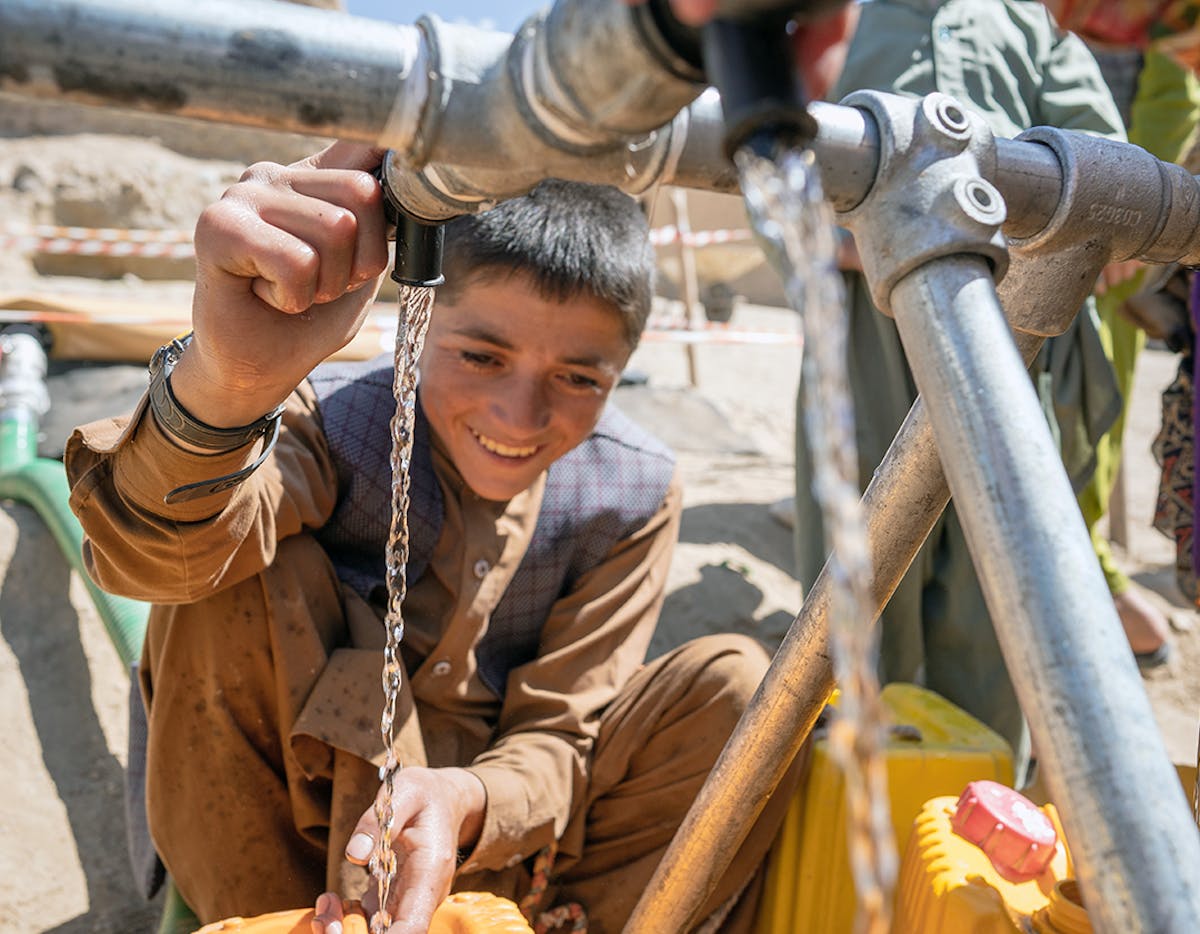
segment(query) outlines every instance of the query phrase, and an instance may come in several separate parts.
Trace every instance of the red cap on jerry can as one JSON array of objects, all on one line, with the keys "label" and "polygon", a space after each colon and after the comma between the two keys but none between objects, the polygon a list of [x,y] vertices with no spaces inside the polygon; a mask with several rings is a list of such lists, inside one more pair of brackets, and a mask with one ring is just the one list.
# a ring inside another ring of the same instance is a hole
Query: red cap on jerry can
[{"label": "red cap on jerry can", "polygon": [[961,836],[979,846],[1002,875],[1019,879],[1027,879],[1039,875],[1048,867],[1057,850],[1057,833],[1051,821],[1033,802],[1014,790],[993,781],[981,780],[968,784],[958,801],[951,823],[954,830]]}]

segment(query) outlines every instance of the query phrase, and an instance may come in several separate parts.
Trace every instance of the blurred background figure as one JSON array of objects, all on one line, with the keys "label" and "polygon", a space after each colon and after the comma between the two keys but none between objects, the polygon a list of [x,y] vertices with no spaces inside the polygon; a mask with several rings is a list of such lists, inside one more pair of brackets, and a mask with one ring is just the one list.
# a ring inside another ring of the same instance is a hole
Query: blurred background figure
[{"label": "blurred background figure", "polygon": [[[1122,115],[1130,140],[1164,161],[1186,164],[1193,173],[1200,168],[1195,149],[1200,121],[1200,79],[1182,62],[1198,63],[1194,25],[1200,4],[1149,0],[1099,3],[1091,0],[1045,0],[1062,25],[1078,34],[1093,52]],[[1080,493],[1080,504],[1130,645],[1143,669],[1164,665],[1170,657],[1170,627],[1167,618],[1117,566],[1107,538],[1100,531],[1100,521],[1108,511],[1118,483],[1125,422],[1136,360],[1149,334],[1177,352],[1190,346],[1186,272],[1175,266],[1143,268],[1139,263],[1115,263],[1106,269],[1096,290],[1101,339],[1112,362],[1124,404],[1110,431],[1096,444],[1096,469],[1090,482]],[[1180,550],[1184,569],[1191,570],[1190,533]],[[1194,572],[1191,587],[1180,585],[1194,601]],[[1172,521],[1170,534],[1180,527]],[[1168,421],[1176,411],[1169,406]]]},{"label": "blurred background figure", "polygon": [[[1034,125],[1050,125],[1124,139],[1123,123],[1093,56],[1078,38],[1060,31],[1044,5],[1032,0],[877,0],[858,6],[859,18],[832,100],[862,88],[919,96],[938,91],[951,95],[983,117],[997,136],[1011,137]],[[951,504],[881,616],[881,677],[886,681],[910,681],[926,685],[988,724],[1012,744],[1019,777],[1029,756],[1028,732],[1002,657],[957,517]],[[855,406],[860,474],[864,487],[918,394],[893,321],[873,307],[852,240],[846,235],[841,250],[850,320],[849,367]],[[1100,339],[1094,304],[1089,301],[1068,332],[1050,342],[1033,371],[1048,416],[1062,443],[1064,461],[1077,492],[1089,481],[1095,460],[1094,447],[1120,410],[1120,393]],[[796,426],[796,553],[801,584],[811,587],[825,559],[826,549],[819,511],[811,493],[812,467],[804,432]]]}]

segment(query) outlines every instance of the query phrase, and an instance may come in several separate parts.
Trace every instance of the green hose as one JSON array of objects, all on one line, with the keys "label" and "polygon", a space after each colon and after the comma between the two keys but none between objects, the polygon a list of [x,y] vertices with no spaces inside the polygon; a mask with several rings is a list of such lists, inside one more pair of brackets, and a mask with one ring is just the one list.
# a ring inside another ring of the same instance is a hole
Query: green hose
[{"label": "green hose", "polygon": [[111,640],[126,668],[140,658],[149,608],[146,604],[106,593],[93,583],[84,566],[82,554],[82,529],[69,507],[69,489],[63,465],[56,460],[36,457],[37,419],[28,412],[19,409],[7,411],[0,419],[0,497],[14,500],[32,506],[45,522],[71,567],[79,573],[99,613]]},{"label": "green hose", "polygon": [[[36,456],[39,422],[37,413],[44,410],[31,386],[37,389],[44,379],[45,367],[43,357],[40,378],[26,371],[21,374],[25,382],[9,389],[11,396],[4,401],[14,403],[0,414],[0,499],[10,499],[33,507],[45,523],[69,564],[81,577],[101,618],[110,639],[127,669],[140,659],[150,605],[104,592],[91,579],[84,565],[82,550],[83,536],[81,526],[68,505],[70,492],[64,468],[60,461]],[[168,878],[164,911],[158,934],[179,934],[195,930],[199,923]]]}]

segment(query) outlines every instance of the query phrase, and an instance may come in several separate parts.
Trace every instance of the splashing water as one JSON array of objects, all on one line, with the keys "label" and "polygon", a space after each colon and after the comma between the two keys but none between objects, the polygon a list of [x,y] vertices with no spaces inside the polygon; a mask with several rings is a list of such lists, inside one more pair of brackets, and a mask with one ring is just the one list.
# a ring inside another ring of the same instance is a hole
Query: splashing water
[{"label": "splashing water", "polygon": [[370,870],[376,882],[379,905],[370,922],[371,934],[384,934],[393,921],[387,908],[389,891],[396,872],[396,855],[392,847],[394,817],[391,806],[394,779],[401,766],[394,753],[394,718],[403,672],[400,648],[404,633],[402,606],[406,593],[406,567],[409,554],[408,523],[409,487],[416,407],[417,373],[416,365],[424,343],[434,297],[432,288],[402,285],[399,289],[400,318],[398,324],[395,349],[393,390],[396,402],[396,411],[391,421],[392,512],[386,558],[387,609],[385,617],[386,639],[382,672],[382,684],[385,698],[380,727],[386,758],[379,771],[384,792],[375,799],[375,815],[380,829],[370,863]]},{"label": "splashing water", "polygon": [[744,147],[735,157],[751,222],[782,279],[789,303],[802,317],[807,375],[803,421],[814,463],[813,492],[823,515],[832,585],[829,626],[835,676],[842,696],[829,735],[831,752],[843,769],[846,789],[850,863],[858,899],[857,932],[884,934],[890,929],[891,894],[896,872],[896,859],[889,815],[883,718],[876,669],[878,647],[873,625],[872,572],[860,504],[853,408],[847,376],[847,320],[841,278],[837,271],[833,216],[824,198],[812,152],[782,148],[769,160]]}]

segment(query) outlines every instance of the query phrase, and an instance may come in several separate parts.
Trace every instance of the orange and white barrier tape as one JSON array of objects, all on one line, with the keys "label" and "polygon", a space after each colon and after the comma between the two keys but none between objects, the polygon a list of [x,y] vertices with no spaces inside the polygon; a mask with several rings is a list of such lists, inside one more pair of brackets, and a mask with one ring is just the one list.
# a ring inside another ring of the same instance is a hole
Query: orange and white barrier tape
[{"label": "orange and white barrier tape", "polygon": [[187,231],[103,228],[7,223],[0,226],[0,247],[29,253],[127,257],[132,256],[187,259],[195,256],[191,233]]},{"label": "orange and white barrier tape", "polygon": [[[191,258],[194,254],[191,232],[183,230],[98,228],[15,223],[0,224],[0,247],[30,253],[83,255],[136,256],[163,258]],[[722,229],[691,231],[683,234],[672,224],[650,230],[650,242],[657,247],[679,242],[694,248],[753,241],[753,235],[749,229]]]},{"label": "orange and white barrier tape", "polygon": [[695,248],[752,241],[753,233],[748,229],[722,229],[691,231],[682,234],[673,224],[650,230],[650,240],[653,245],[660,246],[682,241],[683,245]]}]

